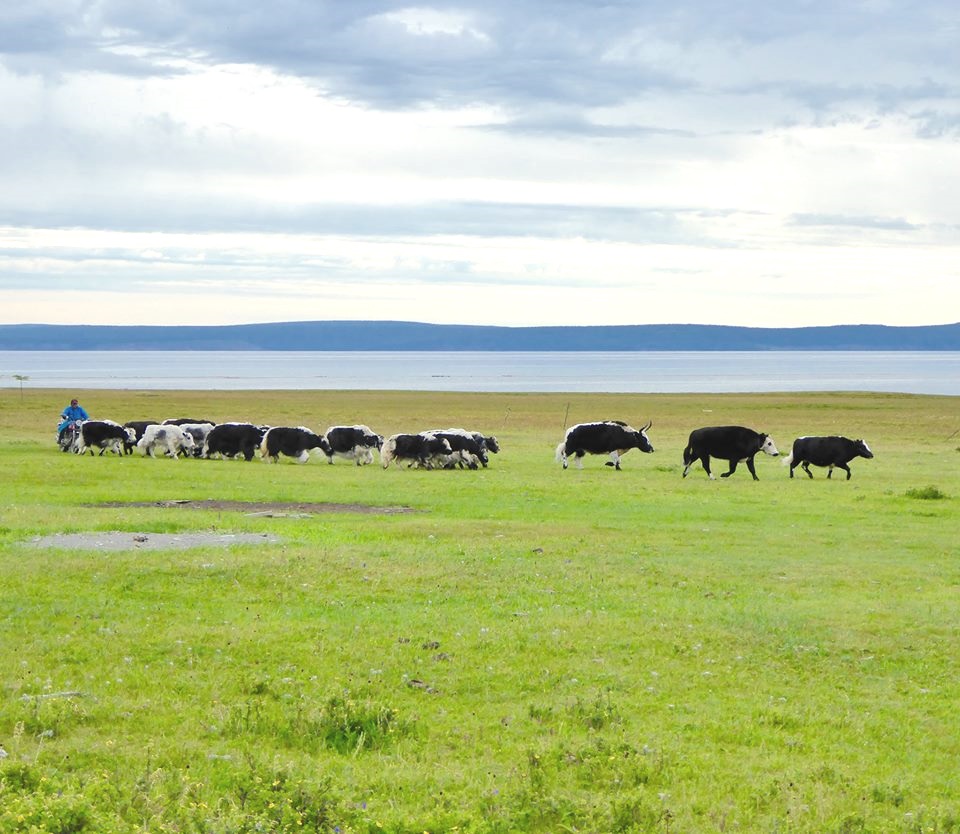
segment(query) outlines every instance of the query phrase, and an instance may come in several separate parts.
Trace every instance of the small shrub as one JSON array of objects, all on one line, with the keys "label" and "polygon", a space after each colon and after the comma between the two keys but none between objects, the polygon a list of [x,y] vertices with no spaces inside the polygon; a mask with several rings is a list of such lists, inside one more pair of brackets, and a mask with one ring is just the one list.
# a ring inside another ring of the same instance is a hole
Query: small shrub
[{"label": "small shrub", "polygon": [[323,746],[343,754],[383,748],[398,737],[408,734],[412,729],[412,723],[401,720],[397,711],[393,708],[367,700],[338,695],[332,697],[318,709],[303,704],[289,705],[270,700],[254,699],[231,709],[224,723],[223,734],[229,737],[248,735],[270,737],[286,747],[314,752]]},{"label": "small shrub", "polygon": [[63,791],[39,790],[26,793],[9,795],[0,788],[0,834],[21,834],[28,831],[49,834],[79,834],[83,832],[100,830],[90,804],[80,793]]},{"label": "small shrub", "polygon": [[26,763],[14,762],[4,766],[0,771],[0,797],[7,791],[14,793],[30,793],[36,791],[40,784],[40,777],[35,768]]},{"label": "small shrub", "polygon": [[942,500],[948,498],[947,494],[934,485],[929,485],[922,488],[913,488],[906,491],[906,496],[913,499],[922,500]]},{"label": "small shrub", "polygon": [[589,729],[594,730],[600,730],[607,726],[620,723],[622,719],[618,710],[611,700],[609,691],[597,693],[592,702],[586,702],[579,698],[569,708],[569,712]]},{"label": "small shrub", "polygon": [[319,730],[327,746],[341,753],[381,748],[398,734],[405,734],[410,728],[410,724],[400,721],[396,709],[375,703],[356,701],[350,698],[335,696],[328,701],[319,719]]}]

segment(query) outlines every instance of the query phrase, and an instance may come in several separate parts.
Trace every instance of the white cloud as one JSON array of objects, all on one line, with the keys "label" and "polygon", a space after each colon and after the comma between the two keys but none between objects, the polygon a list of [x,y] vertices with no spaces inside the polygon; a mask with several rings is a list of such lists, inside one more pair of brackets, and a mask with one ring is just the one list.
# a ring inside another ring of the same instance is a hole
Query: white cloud
[{"label": "white cloud", "polygon": [[[798,325],[846,322],[931,323],[960,319],[957,284],[960,171],[960,60],[948,46],[959,20],[950,7],[924,1],[903,18],[894,4],[751,6],[724,15],[708,0],[645,10],[638,4],[435,4],[400,7],[385,3],[253,5],[144,7],[107,1],[58,14],[51,5],[11,17],[0,50],[0,182],[0,321],[194,322],[361,317],[497,324],[692,322]],[[76,292],[63,313],[54,301],[63,293]]]}]

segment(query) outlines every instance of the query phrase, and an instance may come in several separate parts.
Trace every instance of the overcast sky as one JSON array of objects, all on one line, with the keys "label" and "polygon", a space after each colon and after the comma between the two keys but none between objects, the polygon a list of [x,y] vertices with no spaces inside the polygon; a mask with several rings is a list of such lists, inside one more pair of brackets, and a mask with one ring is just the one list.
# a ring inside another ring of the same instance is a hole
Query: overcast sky
[{"label": "overcast sky", "polygon": [[847,323],[928,324],[960,321],[960,7],[955,0],[750,0],[730,3],[713,0],[493,0],[412,4],[366,0],[29,0],[0,0],[0,323],[208,324],[319,319],[381,319],[509,325],[683,323],[789,326]]}]

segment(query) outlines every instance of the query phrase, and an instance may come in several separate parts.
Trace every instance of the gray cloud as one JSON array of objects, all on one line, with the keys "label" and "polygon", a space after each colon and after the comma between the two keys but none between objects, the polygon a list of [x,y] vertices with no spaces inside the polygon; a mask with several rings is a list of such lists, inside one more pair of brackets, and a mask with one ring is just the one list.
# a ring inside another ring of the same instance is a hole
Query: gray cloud
[{"label": "gray cloud", "polygon": [[[0,51],[12,67],[47,71],[55,60],[65,68],[105,70],[118,73],[171,72],[170,58],[258,64],[308,79],[327,93],[379,107],[489,103],[520,110],[532,102],[592,108],[633,100],[651,90],[736,89],[726,70],[749,71],[754,60],[758,82],[799,96],[814,109],[849,98],[852,89],[881,105],[924,93],[917,84],[937,85],[936,76],[949,75],[950,87],[957,82],[958,15],[951,4],[921,1],[905,12],[899,4],[814,2],[746,2],[732,5],[714,0],[682,0],[678,3],[575,0],[519,4],[498,0],[470,4],[439,0],[426,4],[361,0],[280,0],[267,4],[236,0],[156,3],[116,0],[93,3],[27,3],[4,12]],[[413,5],[447,16],[438,25],[405,26],[399,13]],[[862,84],[875,68],[890,67],[888,85]]]}]

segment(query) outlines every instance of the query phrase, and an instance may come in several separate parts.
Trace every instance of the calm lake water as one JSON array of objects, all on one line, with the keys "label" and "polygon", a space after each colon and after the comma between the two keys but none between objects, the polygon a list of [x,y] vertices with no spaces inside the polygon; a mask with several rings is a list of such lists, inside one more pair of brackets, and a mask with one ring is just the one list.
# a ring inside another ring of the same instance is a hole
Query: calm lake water
[{"label": "calm lake water", "polygon": [[173,390],[338,390],[342,389],[519,392],[614,392],[635,393],[830,391],[838,390],[960,395],[960,352],[514,352],[176,352],[64,352],[0,351],[0,388],[18,388],[14,374],[27,376],[25,387],[46,388]]}]

